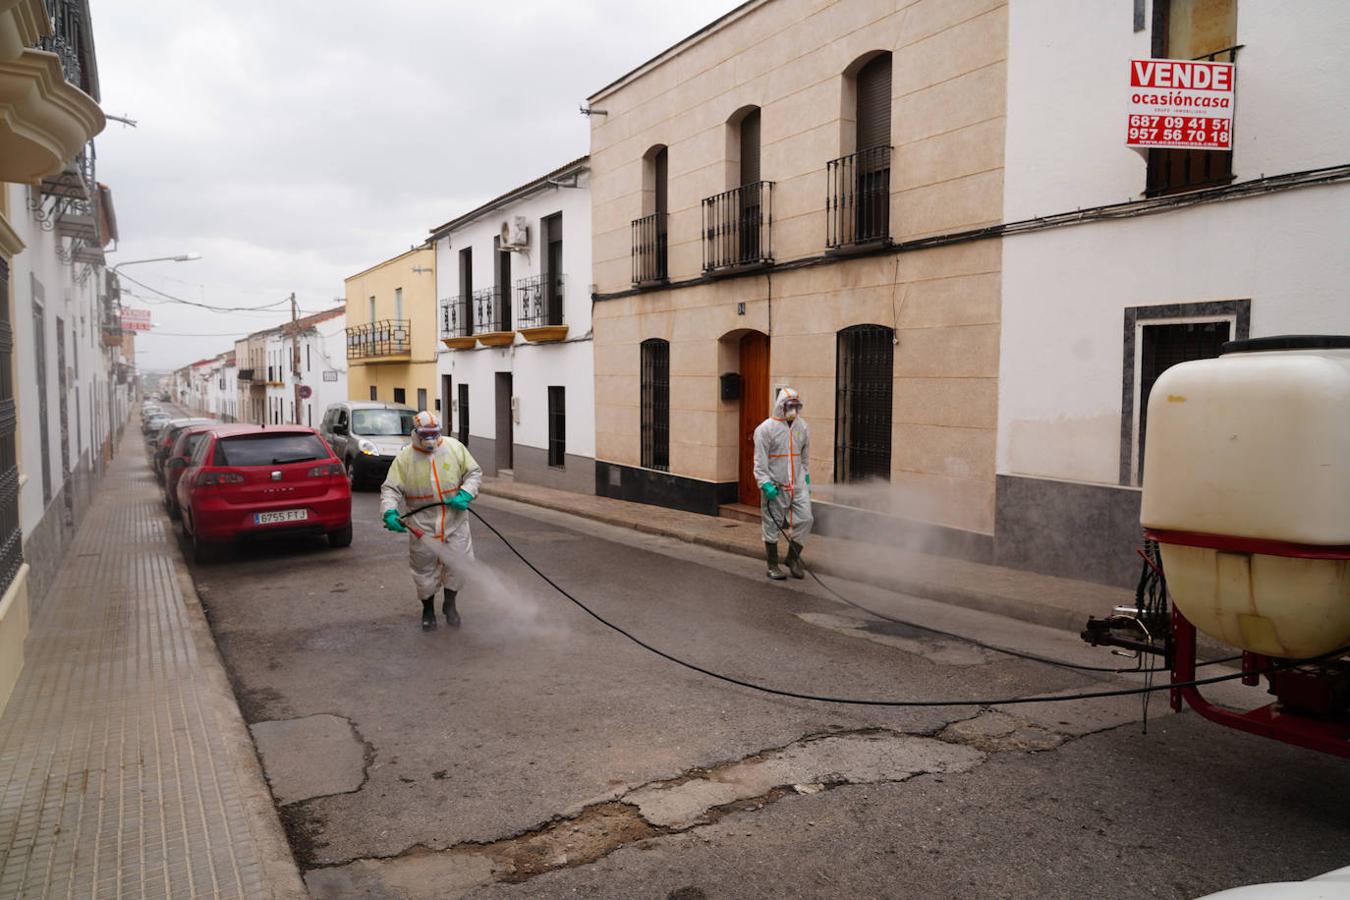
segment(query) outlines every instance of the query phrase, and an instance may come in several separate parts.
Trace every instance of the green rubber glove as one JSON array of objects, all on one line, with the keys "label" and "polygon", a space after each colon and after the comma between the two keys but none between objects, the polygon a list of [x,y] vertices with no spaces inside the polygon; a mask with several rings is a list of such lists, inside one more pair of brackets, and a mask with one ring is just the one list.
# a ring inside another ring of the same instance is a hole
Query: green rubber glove
[{"label": "green rubber glove", "polygon": [[767,481],[760,486],[767,500],[774,500],[779,494],[779,488],[771,481]]},{"label": "green rubber glove", "polygon": [[459,489],[455,494],[444,501],[447,506],[460,511],[466,510],[473,499],[473,495],[463,489]]},{"label": "green rubber glove", "polygon": [[407,528],[400,519],[396,510],[390,509],[384,513],[383,518],[385,528],[390,531],[403,533],[407,532]]},{"label": "green rubber glove", "polygon": [[809,473],[805,473],[805,481],[807,485],[811,485],[811,479]]}]

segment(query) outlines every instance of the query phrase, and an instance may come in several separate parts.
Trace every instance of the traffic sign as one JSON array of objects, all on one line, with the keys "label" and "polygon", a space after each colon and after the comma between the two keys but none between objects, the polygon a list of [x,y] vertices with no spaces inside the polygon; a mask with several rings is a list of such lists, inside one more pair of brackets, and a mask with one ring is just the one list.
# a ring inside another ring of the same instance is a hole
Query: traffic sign
[{"label": "traffic sign", "polygon": [[307,385],[299,385],[299,395],[301,399],[309,399],[312,397],[313,391],[311,387]]}]

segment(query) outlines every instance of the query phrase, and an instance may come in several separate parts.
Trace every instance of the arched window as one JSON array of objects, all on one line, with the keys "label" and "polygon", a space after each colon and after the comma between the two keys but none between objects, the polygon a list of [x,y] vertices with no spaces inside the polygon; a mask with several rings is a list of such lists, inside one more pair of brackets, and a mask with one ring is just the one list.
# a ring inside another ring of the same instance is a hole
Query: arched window
[{"label": "arched window", "polygon": [[645,468],[667,471],[669,466],[669,344],[666,340],[652,338],[641,343],[641,465]]},{"label": "arched window", "polygon": [[891,440],[894,330],[885,326],[866,324],[843,329],[837,333],[835,457],[835,481],[850,482],[870,478],[889,480],[891,469]]},{"label": "arched window", "polygon": [[667,275],[668,151],[664,145],[657,145],[644,154],[643,195],[643,216],[632,223],[633,284],[665,280]]},{"label": "arched window", "polygon": [[845,126],[841,138],[841,148],[849,153],[828,165],[830,198],[827,246],[836,247],[889,240],[892,58],[890,52],[880,51],[863,56],[845,71],[842,117]]}]

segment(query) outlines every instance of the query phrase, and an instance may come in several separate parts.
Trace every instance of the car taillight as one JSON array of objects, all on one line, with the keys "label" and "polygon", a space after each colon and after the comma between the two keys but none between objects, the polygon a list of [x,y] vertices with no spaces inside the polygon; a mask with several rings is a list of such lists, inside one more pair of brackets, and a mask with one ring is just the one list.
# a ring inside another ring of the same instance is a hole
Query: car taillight
[{"label": "car taillight", "polygon": [[199,477],[197,483],[203,486],[227,484],[235,484],[244,483],[245,479],[243,475],[232,472],[220,472],[208,471],[202,473]]},{"label": "car taillight", "polygon": [[314,478],[326,477],[345,476],[345,470],[341,463],[332,463],[313,467],[307,471],[307,477]]}]

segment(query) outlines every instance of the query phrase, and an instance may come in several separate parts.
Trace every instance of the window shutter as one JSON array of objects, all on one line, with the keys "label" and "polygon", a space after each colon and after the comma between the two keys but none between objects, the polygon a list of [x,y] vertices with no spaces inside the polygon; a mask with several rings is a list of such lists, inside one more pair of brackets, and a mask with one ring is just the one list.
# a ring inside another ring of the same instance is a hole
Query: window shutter
[{"label": "window shutter", "polygon": [[860,151],[881,146],[889,146],[891,142],[891,80],[892,62],[890,53],[884,53],[867,63],[859,72],[856,79],[857,95],[856,125],[857,129],[856,151]]},{"label": "window shutter", "polygon": [[760,158],[761,136],[761,111],[756,109],[746,115],[740,123],[740,185],[754,184],[761,181]]}]

